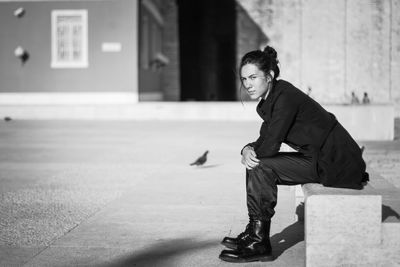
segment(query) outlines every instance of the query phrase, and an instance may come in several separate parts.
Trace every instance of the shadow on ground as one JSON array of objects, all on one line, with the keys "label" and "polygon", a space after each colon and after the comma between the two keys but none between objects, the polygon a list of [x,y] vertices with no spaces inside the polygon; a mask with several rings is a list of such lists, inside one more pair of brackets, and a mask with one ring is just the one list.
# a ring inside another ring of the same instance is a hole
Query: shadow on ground
[{"label": "shadow on ground", "polygon": [[[387,221],[396,221],[400,220],[400,216],[392,207],[384,205],[382,205],[382,222]],[[389,218],[390,217],[392,218]]]},{"label": "shadow on ground", "polygon": [[198,169],[211,168],[217,167],[223,165],[221,164],[214,164],[210,165],[205,165],[197,166]]},{"label": "shadow on ground", "polygon": [[[104,267],[114,267],[137,266],[156,266],[171,267],[176,265],[175,259],[181,255],[193,251],[198,251],[219,245],[220,240],[197,241],[193,238],[182,238],[180,239],[174,239],[162,241],[134,254],[118,259],[111,263],[102,265]],[[273,253],[276,259],[288,249],[294,246],[298,243],[304,240],[304,223],[298,221],[287,227],[280,232],[271,237],[271,242],[273,249]],[[220,250],[224,249],[222,246]],[[218,251],[214,256],[220,252]],[[212,257],[214,255],[208,255]]]},{"label": "shadow on ground", "polygon": [[179,239],[174,239],[162,241],[149,247],[148,248],[121,259],[119,259],[114,262],[109,264],[103,265],[103,267],[142,266],[163,266],[170,267],[175,266],[174,262],[174,258],[178,256],[195,250],[199,250],[217,245],[219,240],[197,241],[193,238],[181,238]]},{"label": "shadow on ground", "polygon": [[285,251],[290,248],[294,246],[298,243],[304,241],[304,224],[303,220],[304,216],[304,203],[300,203],[296,209],[296,213],[299,219],[299,220],[285,228],[281,232],[276,234],[271,237],[271,243],[273,250],[274,257],[277,258]]}]

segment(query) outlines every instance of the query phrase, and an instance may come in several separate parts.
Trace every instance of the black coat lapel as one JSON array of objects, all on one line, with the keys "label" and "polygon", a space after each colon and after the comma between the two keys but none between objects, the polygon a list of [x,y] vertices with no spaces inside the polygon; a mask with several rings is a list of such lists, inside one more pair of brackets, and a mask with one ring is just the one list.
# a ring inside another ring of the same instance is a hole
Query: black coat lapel
[{"label": "black coat lapel", "polygon": [[280,86],[278,86],[278,81],[275,81],[271,90],[271,91],[266,100],[262,99],[259,103],[256,110],[259,115],[263,120],[267,122],[271,119],[272,111],[272,109],[276,100],[282,91]]}]

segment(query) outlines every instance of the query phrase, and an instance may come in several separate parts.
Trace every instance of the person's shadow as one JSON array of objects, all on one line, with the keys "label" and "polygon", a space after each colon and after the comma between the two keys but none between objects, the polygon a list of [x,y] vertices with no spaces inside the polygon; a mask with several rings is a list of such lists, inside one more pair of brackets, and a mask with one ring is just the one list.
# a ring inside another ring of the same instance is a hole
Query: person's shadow
[{"label": "person's shadow", "polygon": [[297,217],[298,215],[299,220],[285,228],[279,233],[277,233],[270,238],[274,257],[277,258],[285,251],[300,242],[304,241],[304,224],[303,220],[304,216],[304,203],[297,206],[296,211]]},{"label": "person's shadow", "polygon": [[[104,264],[100,266],[107,267],[138,266],[161,266],[166,267],[171,266],[175,266],[174,262],[174,258],[187,253],[194,253],[191,251],[201,250],[219,245],[220,240],[215,240],[199,241],[194,238],[180,238],[161,241],[141,251],[136,252],[131,255],[124,256],[108,264]],[[279,233],[275,234],[270,238],[274,257],[277,258],[286,250],[304,240],[304,224],[301,218],[304,218],[304,205],[299,205],[296,209],[296,213],[300,219],[300,220],[288,226]]]},{"label": "person's shadow", "polygon": [[215,240],[199,241],[194,238],[180,238],[174,239],[164,240],[152,245],[145,249],[136,252],[131,255],[122,256],[121,258],[117,259],[110,263],[100,265],[103,267],[117,267],[146,266],[153,267],[160,266],[164,267],[175,266],[174,259],[175,258],[183,254],[191,252],[191,251],[200,250],[210,247],[215,246],[219,241]]}]

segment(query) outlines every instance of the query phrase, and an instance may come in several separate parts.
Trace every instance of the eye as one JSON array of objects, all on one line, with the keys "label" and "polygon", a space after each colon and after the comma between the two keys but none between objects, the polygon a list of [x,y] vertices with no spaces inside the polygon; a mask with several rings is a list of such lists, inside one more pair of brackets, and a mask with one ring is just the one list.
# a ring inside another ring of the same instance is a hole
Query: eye
[{"label": "eye", "polygon": [[252,80],[254,80],[258,77],[256,76],[251,76],[250,79]]}]

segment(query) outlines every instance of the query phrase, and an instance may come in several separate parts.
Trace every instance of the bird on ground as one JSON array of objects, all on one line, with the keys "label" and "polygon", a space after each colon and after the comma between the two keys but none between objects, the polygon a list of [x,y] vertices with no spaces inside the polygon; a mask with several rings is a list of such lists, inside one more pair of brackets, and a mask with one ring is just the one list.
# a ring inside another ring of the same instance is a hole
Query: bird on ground
[{"label": "bird on ground", "polygon": [[12,120],[11,117],[6,116],[5,118],[4,116],[4,120],[7,121],[11,121]]},{"label": "bird on ground", "polygon": [[203,155],[197,159],[197,160],[190,164],[192,166],[194,165],[199,166],[204,164],[207,160],[207,154],[209,153],[208,149],[207,151],[205,151]]}]

